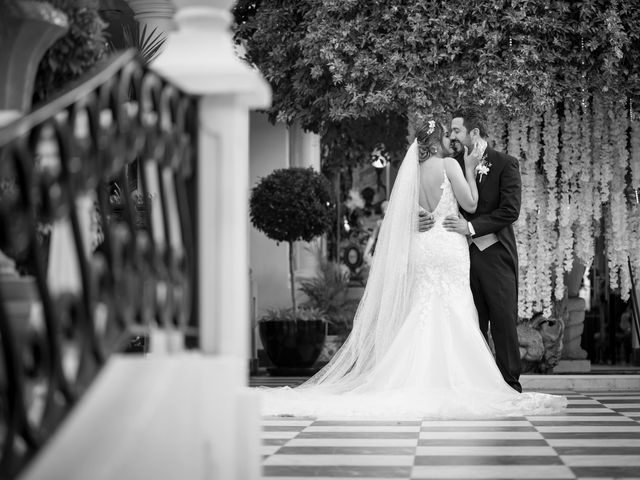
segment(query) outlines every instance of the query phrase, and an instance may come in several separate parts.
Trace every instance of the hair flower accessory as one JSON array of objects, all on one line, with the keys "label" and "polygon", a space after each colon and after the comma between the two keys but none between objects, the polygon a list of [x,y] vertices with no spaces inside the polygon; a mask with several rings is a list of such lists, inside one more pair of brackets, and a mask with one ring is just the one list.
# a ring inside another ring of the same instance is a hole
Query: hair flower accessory
[{"label": "hair flower accessory", "polygon": [[428,125],[429,129],[428,127],[427,135],[431,135],[435,130],[436,123],[435,120],[429,120]]}]

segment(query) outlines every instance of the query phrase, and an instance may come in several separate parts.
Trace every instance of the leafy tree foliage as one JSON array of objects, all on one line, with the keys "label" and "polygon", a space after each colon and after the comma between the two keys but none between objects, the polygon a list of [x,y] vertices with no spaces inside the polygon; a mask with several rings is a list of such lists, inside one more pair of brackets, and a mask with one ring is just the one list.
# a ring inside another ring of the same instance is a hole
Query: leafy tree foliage
[{"label": "leafy tree foliage", "polygon": [[34,92],[34,103],[43,101],[67,87],[70,83],[94,66],[107,53],[108,48],[104,32],[106,25],[99,15],[99,5],[98,0],[47,0],[50,4],[66,14],[69,21],[69,31],[50,48],[41,60],[36,78]]},{"label": "leafy tree foliage", "polygon": [[386,157],[393,160],[398,160],[402,159],[406,150],[407,116],[393,112],[387,112],[368,118],[351,118],[335,122],[327,122],[324,126],[324,132],[322,138],[322,148],[323,170],[328,174],[340,170],[343,166],[356,165],[370,159],[373,150],[377,149]]},{"label": "leafy tree foliage", "polygon": [[276,170],[264,178],[254,187],[250,200],[250,214],[253,225],[272,239],[279,242],[309,241],[327,231],[331,224],[333,217],[332,194],[331,186],[327,179],[310,168],[288,168]]},{"label": "leafy tree foliage", "polygon": [[[634,102],[640,94],[640,3],[615,0],[486,0],[481,2],[465,0],[296,0],[271,0],[263,2],[240,0],[236,8],[235,39],[244,46],[247,60],[258,67],[273,87],[274,96],[269,118],[290,123],[297,121],[305,128],[324,135],[340,126],[344,135],[350,136],[368,125],[389,123],[410,112],[445,112],[462,103],[478,103],[498,107],[509,115],[526,114],[570,98],[586,98],[596,93],[630,97]],[[368,147],[389,140],[388,130],[379,128],[361,141]]]}]

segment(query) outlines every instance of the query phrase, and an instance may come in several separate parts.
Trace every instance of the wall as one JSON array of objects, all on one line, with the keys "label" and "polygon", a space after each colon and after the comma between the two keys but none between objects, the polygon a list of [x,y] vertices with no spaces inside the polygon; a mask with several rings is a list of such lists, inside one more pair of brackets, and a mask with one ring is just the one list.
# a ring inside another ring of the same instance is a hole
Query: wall
[{"label": "wall", "polygon": [[[257,293],[257,311],[258,317],[267,308],[287,306],[291,304],[288,282],[288,245],[284,243],[278,244],[250,225],[250,264],[254,286],[253,290]],[[287,128],[281,124],[274,125],[269,122],[265,114],[251,111],[250,118],[250,142],[249,147],[250,169],[250,187],[255,186],[259,179],[269,174],[275,169],[288,167],[289,149],[289,136]]]},{"label": "wall", "polygon": [[[303,131],[298,125],[293,125],[288,128],[289,140],[289,163],[291,167],[312,168],[317,171],[320,171],[320,137],[316,134]],[[317,254],[325,248],[321,238],[318,238],[311,242],[296,242],[294,250],[294,265],[297,284],[316,276],[318,265]],[[305,301],[306,297],[298,290],[296,294],[298,301]]]}]

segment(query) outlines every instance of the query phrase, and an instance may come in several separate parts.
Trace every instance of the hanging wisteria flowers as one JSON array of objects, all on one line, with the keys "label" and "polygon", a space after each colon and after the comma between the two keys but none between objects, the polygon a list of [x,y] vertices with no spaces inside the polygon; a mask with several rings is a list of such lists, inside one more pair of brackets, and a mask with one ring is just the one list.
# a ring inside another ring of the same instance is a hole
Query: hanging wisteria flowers
[{"label": "hanging wisteria flowers", "polygon": [[522,185],[522,200],[520,217],[515,225],[520,259],[520,281],[519,314],[525,318],[538,311],[550,316],[554,303],[565,296],[565,273],[573,269],[575,260],[587,266],[591,265],[595,252],[595,241],[600,231],[598,226],[604,218],[605,245],[611,288],[618,288],[625,299],[631,287],[627,261],[631,261],[636,273],[640,273],[640,206],[633,207],[625,196],[628,180],[625,176],[629,169],[632,188],[640,188],[640,122],[635,118],[629,122],[624,100],[612,102],[597,97],[561,105],[561,117],[556,108],[550,108],[540,117],[533,115],[524,122],[516,119],[509,123],[505,145],[509,153],[520,158]]}]

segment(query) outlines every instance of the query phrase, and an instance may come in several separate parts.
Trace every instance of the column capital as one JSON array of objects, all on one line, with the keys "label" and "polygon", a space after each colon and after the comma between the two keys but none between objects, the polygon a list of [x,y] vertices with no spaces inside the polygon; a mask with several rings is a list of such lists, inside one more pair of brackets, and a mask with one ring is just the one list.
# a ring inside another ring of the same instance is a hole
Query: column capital
[{"label": "column capital", "polygon": [[172,20],[177,9],[171,0],[126,0],[134,14],[134,18],[139,21],[142,22],[152,19],[157,19],[168,20]]},{"label": "column capital", "polygon": [[194,7],[202,7],[213,8],[213,9],[230,11],[233,6],[236,2],[236,0],[173,0],[173,3],[180,9]]},{"label": "column capital", "polygon": [[174,18],[178,28],[169,34],[163,52],[151,63],[150,67],[188,93],[198,95],[224,95],[239,101],[250,108],[263,108],[269,105],[271,100],[271,92],[268,84],[257,69],[251,67],[238,56],[229,28],[232,21],[230,9],[234,1],[224,0],[173,0],[179,10]]}]

